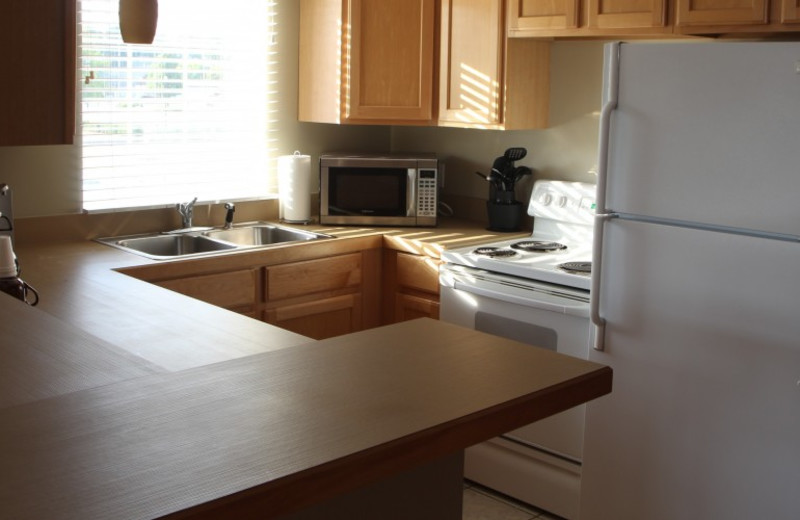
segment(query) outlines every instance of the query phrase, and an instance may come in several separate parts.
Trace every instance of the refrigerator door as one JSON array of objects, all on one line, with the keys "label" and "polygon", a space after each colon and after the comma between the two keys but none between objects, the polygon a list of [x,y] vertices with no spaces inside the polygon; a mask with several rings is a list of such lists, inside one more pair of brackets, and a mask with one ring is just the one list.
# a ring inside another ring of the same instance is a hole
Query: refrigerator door
[{"label": "refrigerator door", "polygon": [[605,352],[590,351],[590,359],[614,368],[614,392],[587,405],[581,508],[581,520],[600,520],[701,518],[716,519],[750,518],[795,519],[800,512],[800,279],[800,243],[611,219],[606,226],[600,309],[607,320]]},{"label": "refrigerator door", "polygon": [[618,105],[611,119],[606,208],[610,211],[645,215],[800,236],[800,140],[800,43],[762,43],[635,43],[619,45]]}]

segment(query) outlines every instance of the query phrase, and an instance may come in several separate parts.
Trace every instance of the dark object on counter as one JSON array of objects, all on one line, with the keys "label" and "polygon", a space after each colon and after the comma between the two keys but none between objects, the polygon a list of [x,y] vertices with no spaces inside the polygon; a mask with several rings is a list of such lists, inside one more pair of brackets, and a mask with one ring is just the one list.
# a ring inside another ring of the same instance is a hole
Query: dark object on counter
[{"label": "dark object on counter", "polygon": [[495,159],[492,166],[491,173],[487,176],[477,172],[475,173],[491,183],[489,198],[487,202],[487,210],[489,221],[489,229],[495,231],[520,231],[523,211],[523,205],[516,200],[514,191],[516,182],[526,175],[532,174],[532,170],[524,166],[515,167],[514,162],[527,156],[527,149],[519,147],[508,148],[503,155]]},{"label": "dark object on counter", "polygon": [[496,203],[492,201],[487,201],[487,210],[489,221],[488,230],[502,232],[513,232],[521,230],[521,223],[524,207],[518,200],[511,203]]},{"label": "dark object on counter", "polygon": [[4,292],[22,301],[31,306],[37,305],[39,301],[39,294],[32,286],[18,277],[9,277],[7,278],[0,278],[0,291]]}]

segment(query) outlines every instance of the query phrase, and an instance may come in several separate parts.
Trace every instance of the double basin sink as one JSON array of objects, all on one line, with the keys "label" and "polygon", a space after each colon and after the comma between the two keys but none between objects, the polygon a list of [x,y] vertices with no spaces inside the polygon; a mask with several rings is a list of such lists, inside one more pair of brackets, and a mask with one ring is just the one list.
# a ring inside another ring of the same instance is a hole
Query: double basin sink
[{"label": "double basin sink", "polygon": [[330,235],[295,229],[265,222],[242,224],[228,229],[216,228],[192,228],[162,233],[96,239],[98,242],[149,258],[159,260],[202,256],[229,251],[267,247],[292,243],[332,238]]}]

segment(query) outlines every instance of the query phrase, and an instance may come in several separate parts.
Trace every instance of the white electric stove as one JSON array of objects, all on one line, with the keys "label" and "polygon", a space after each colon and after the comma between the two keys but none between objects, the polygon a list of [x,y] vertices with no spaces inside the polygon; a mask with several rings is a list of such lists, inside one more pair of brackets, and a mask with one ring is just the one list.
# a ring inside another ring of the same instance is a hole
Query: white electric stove
[{"label": "white electric stove", "polygon": [[586,290],[590,287],[591,250],[595,197],[595,184],[555,181],[538,181],[534,186],[527,212],[534,217],[534,228],[530,237],[523,239],[517,238],[485,244],[478,247],[469,247],[447,250],[441,256],[445,263],[480,269],[486,271]]},{"label": "white electric stove", "polygon": [[[589,316],[590,263],[596,187],[592,184],[555,181],[538,181],[534,186],[527,212],[535,218],[531,236],[445,251],[441,256],[440,279],[441,288],[440,319],[564,354],[587,359],[592,331]],[[566,518],[576,518],[579,506],[585,406],[579,406],[468,449],[465,460],[465,477]]]}]

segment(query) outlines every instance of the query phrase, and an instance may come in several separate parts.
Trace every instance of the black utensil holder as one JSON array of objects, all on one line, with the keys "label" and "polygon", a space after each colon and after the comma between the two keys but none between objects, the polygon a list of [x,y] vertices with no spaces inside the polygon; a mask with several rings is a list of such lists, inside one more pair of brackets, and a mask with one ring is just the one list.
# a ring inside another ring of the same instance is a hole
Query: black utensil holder
[{"label": "black utensil holder", "polygon": [[489,230],[503,232],[510,232],[519,231],[521,228],[522,217],[524,208],[522,203],[516,201],[509,203],[499,203],[492,201],[487,201],[487,210],[489,222]]}]

